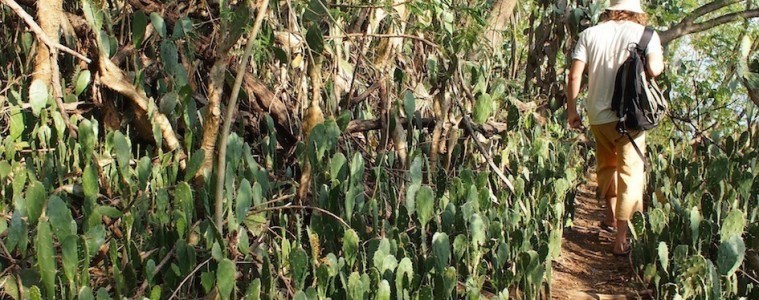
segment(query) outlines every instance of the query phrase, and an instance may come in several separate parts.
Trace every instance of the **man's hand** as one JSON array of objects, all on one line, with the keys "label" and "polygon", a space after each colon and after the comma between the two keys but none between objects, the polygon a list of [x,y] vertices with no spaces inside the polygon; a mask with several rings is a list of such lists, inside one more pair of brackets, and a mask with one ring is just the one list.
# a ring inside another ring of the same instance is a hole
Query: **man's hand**
[{"label": "man's hand", "polygon": [[581,118],[577,111],[577,99],[581,85],[582,77],[585,67],[585,62],[578,60],[573,60],[569,70],[567,86],[566,87],[566,94],[568,125],[569,129],[580,129],[583,127]]},{"label": "man's hand", "polygon": [[567,117],[568,127],[571,129],[580,129],[583,127],[581,118],[579,114],[578,114],[576,110],[570,110],[572,109],[568,110],[568,119]]}]

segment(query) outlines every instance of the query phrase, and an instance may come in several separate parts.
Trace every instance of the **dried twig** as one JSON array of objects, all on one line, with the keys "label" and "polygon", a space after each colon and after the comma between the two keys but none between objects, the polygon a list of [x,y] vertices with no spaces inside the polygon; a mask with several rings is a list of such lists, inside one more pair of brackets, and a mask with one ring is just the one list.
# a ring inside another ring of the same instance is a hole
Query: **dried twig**
[{"label": "dried twig", "polygon": [[70,54],[80,59],[89,64],[92,61],[84,55],[73,50],[52,40],[47,36],[39,25],[35,22],[33,17],[26,12],[20,5],[13,0],[0,0],[1,1],[12,9],[16,14],[20,16],[35,33],[40,40],[44,43],[51,49],[57,49]]},{"label": "dried twig", "polygon": [[[483,155],[491,168],[507,186],[511,192],[514,192],[514,186],[501,170],[494,162],[485,148],[477,138],[470,119],[465,109],[459,101],[455,101],[457,105],[462,112],[463,118],[462,118],[466,129],[472,137],[478,149]],[[474,97],[467,88],[461,76],[461,68],[457,67],[455,75],[466,95],[470,99],[474,100]],[[507,167],[506,172],[512,173]]]},{"label": "dried twig", "polygon": [[258,13],[254,25],[248,38],[248,43],[238,69],[230,100],[227,106],[227,111],[223,125],[222,133],[219,139],[219,149],[217,163],[217,178],[215,196],[215,223],[219,230],[222,231],[223,213],[223,190],[226,171],[226,156],[227,140],[231,127],[231,123],[237,107],[237,102],[244,77],[246,73],[245,71],[255,43],[256,37],[260,28],[265,14],[268,7],[269,0],[263,0],[258,9]]},{"label": "dried twig", "polygon": [[168,299],[170,300],[176,298],[178,293],[181,289],[182,286],[201,268],[210,262],[213,258],[209,258],[203,262],[190,272],[177,287],[172,294]]},{"label": "dried twig", "polygon": [[[154,276],[158,274],[169,261],[174,254],[176,250],[176,243],[175,245],[164,257],[161,261],[156,267],[152,274],[152,276]],[[139,299],[144,293],[148,286],[148,282],[146,278],[142,283],[138,289],[133,297],[133,299]]]},{"label": "dried twig", "polygon": [[331,36],[325,36],[324,39],[329,40],[343,38],[369,37],[382,38],[400,38],[417,40],[422,42],[436,49],[440,48],[440,46],[429,40],[422,37],[417,36],[408,34],[379,34],[357,33],[348,33],[350,34]]},{"label": "dried twig", "polygon": [[317,207],[297,205],[286,205],[284,206],[272,207],[268,207],[257,210],[254,212],[276,211],[280,210],[293,209],[305,209],[312,210],[323,213],[333,218],[347,228],[351,228],[349,224],[341,218],[333,213],[324,209]]}]

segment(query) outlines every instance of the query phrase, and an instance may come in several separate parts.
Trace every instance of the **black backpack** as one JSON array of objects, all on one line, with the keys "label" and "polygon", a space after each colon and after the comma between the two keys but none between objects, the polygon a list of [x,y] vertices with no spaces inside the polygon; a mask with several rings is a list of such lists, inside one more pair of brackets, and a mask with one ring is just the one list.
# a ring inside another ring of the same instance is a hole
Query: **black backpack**
[{"label": "black backpack", "polygon": [[648,163],[640,150],[633,140],[628,131],[633,130],[637,131],[654,129],[659,123],[667,110],[667,103],[661,91],[655,81],[646,75],[646,62],[645,51],[654,32],[651,27],[646,27],[639,43],[630,45],[629,51],[630,55],[617,71],[614,92],[612,100],[612,109],[620,119],[617,125],[617,130],[630,139],[635,149],[644,161],[647,169]]}]

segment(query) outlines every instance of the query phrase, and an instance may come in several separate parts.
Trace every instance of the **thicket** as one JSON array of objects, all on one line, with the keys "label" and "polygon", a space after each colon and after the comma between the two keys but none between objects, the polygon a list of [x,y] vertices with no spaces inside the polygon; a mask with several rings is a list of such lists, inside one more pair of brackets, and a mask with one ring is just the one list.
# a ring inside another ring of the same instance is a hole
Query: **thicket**
[{"label": "thicket", "polygon": [[[593,160],[584,134],[566,130],[561,100],[564,65],[578,32],[598,21],[602,6],[592,1],[387,1],[382,3],[310,1],[20,1],[2,0],[0,7],[0,143],[0,283],[2,296],[17,299],[201,298],[326,299],[538,298],[550,295],[551,265],[559,254],[563,229],[571,224],[574,196]],[[654,134],[649,149],[654,166],[649,184],[649,210],[635,219],[634,266],[660,297],[731,297],[755,295],[757,252],[757,129],[753,100],[757,92],[756,25],[747,21],[670,45],[668,74],[662,79],[672,99],[671,120]],[[703,4],[652,0],[654,23],[675,25],[661,33],[667,42],[708,28],[697,27],[699,17],[720,18],[716,12],[752,18],[752,1],[725,1]],[[720,54],[728,49],[741,54],[737,60]]]}]

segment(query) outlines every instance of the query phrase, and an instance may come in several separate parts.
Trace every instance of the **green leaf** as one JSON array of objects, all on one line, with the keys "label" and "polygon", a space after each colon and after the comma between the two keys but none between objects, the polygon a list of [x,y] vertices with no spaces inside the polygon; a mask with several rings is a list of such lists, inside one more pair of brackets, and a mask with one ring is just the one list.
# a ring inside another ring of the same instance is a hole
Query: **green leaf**
[{"label": "green leaf", "polygon": [[92,289],[90,287],[86,286],[83,286],[79,291],[77,298],[79,300],[95,300]]},{"label": "green leaf", "polygon": [[95,129],[90,121],[85,118],[78,126],[78,131],[79,135],[78,137],[78,141],[84,154],[86,159],[89,159],[95,148],[96,140]]},{"label": "green leaf", "polygon": [[724,220],[721,227],[720,232],[721,238],[720,242],[724,242],[735,237],[740,237],[743,233],[746,221],[742,211],[738,209],[733,209],[727,216]]},{"label": "green leaf", "polygon": [[148,180],[152,172],[152,163],[150,157],[144,156],[138,161],[137,166],[138,189],[143,190],[147,187]]},{"label": "green leaf", "polygon": [[39,116],[42,109],[46,107],[49,98],[50,98],[47,85],[40,79],[35,79],[31,84],[29,91],[29,101],[31,108],[32,112],[35,116]]},{"label": "green leaf", "polygon": [[195,210],[194,205],[194,201],[191,187],[185,182],[181,182],[176,185],[175,191],[175,197],[177,201],[179,206],[188,218],[193,218]]},{"label": "green leaf", "polygon": [[216,283],[216,276],[214,272],[203,272],[201,275],[201,285],[203,288],[205,293],[210,293],[211,289],[212,290]]},{"label": "green leaf", "polygon": [[469,232],[472,245],[475,249],[484,244],[486,240],[486,230],[485,225],[481,217],[477,214],[473,214],[469,221]]},{"label": "green leaf", "polygon": [[82,180],[82,186],[85,199],[85,213],[90,213],[94,208],[96,198],[97,199],[99,192],[99,188],[98,177],[97,172],[93,166],[88,164],[85,168],[83,173]]},{"label": "green leaf", "polygon": [[432,219],[434,213],[434,209],[435,199],[434,193],[429,186],[424,186],[417,192],[416,199],[416,211],[420,222],[423,227]]},{"label": "green leaf", "polygon": [[155,12],[154,12],[150,14],[150,16],[151,22],[154,28],[161,38],[166,38],[167,32],[165,22],[162,16]]},{"label": "green leaf", "polygon": [[664,271],[667,272],[669,264],[669,252],[667,244],[664,242],[660,242],[658,248],[658,255],[659,261]]},{"label": "green leaf", "polygon": [[303,15],[303,19],[313,22],[318,22],[323,19],[329,17],[329,12],[322,3],[321,0],[311,0]]},{"label": "green leaf", "polygon": [[156,268],[156,264],[154,260],[150,259],[146,262],[145,267],[145,274],[147,278],[148,282],[152,282],[153,279],[155,275]]},{"label": "green leaf", "polygon": [[308,299],[305,292],[301,291],[299,291],[295,293],[293,297],[293,300],[308,300]]},{"label": "green leaf", "polygon": [[[163,114],[168,116],[173,114],[174,111],[178,102],[179,97],[176,92],[169,92],[164,95],[161,99],[159,105],[159,111]],[[176,67],[177,62],[175,61],[173,67]],[[173,70],[172,68],[166,67],[167,70]],[[168,64],[164,60],[164,65]],[[163,45],[162,47],[162,55],[163,53]],[[173,51],[176,51],[175,47]]]},{"label": "green leaf", "polygon": [[8,234],[6,240],[6,245],[9,251],[13,251],[17,248],[23,250],[19,252],[25,252],[27,241],[28,243],[28,227],[26,221],[23,220],[20,212],[17,211],[13,213],[8,231]]},{"label": "green leaf", "polygon": [[473,115],[473,121],[479,124],[481,124],[487,121],[491,114],[493,109],[493,103],[492,99],[489,94],[484,94],[480,95],[475,104]]},{"label": "green leaf", "polygon": [[241,224],[245,218],[252,204],[252,192],[250,183],[247,179],[243,179],[238,190],[237,194],[235,211],[236,217],[238,224]]},{"label": "green leaf", "polygon": [[308,258],[306,251],[299,247],[294,249],[290,252],[289,259],[293,283],[296,290],[302,290],[304,287],[306,276],[308,272],[309,263]]},{"label": "green leaf", "polygon": [[46,220],[41,220],[37,228],[36,244],[35,246],[38,270],[41,276],[42,282],[46,291],[47,298],[55,298],[55,285],[56,269],[55,256],[51,230],[50,225]]},{"label": "green leaf", "polygon": [[732,276],[737,270],[743,262],[745,255],[746,248],[743,239],[739,236],[732,236],[732,237],[722,242],[718,250],[718,255],[717,264],[720,274],[724,276]]},{"label": "green leaf", "polygon": [[379,287],[377,293],[376,300],[390,300],[391,298],[391,290],[389,282],[386,280],[382,280],[379,285]]},{"label": "green leaf", "polygon": [[121,168],[129,168],[129,163],[131,156],[131,147],[128,140],[122,132],[116,131],[113,136],[113,143],[116,157],[118,163]]},{"label": "green leaf", "polygon": [[64,240],[67,236],[76,235],[77,231],[77,226],[66,203],[64,203],[62,199],[55,195],[50,197],[47,209],[47,214],[50,223],[53,227],[53,231],[58,239],[60,241]]},{"label": "green leaf", "polygon": [[193,22],[189,17],[183,16],[176,22],[174,27],[172,36],[174,39],[178,39],[190,36],[193,31]]},{"label": "green leaf", "polygon": [[321,29],[314,23],[308,30],[306,36],[306,40],[308,45],[311,50],[315,55],[319,55],[323,52],[324,48],[324,40]]},{"label": "green leaf", "polygon": [[39,181],[33,180],[28,187],[25,196],[25,201],[16,203],[25,205],[22,207],[15,207],[19,210],[23,213],[26,212],[27,219],[30,224],[35,224],[39,218],[42,212],[46,200],[48,195],[43,185]]},{"label": "green leaf", "polygon": [[42,295],[40,289],[35,285],[33,286],[32,286],[28,292],[29,293],[28,296],[30,300],[40,300],[42,299]]},{"label": "green leaf", "polygon": [[395,281],[396,289],[400,294],[404,289],[404,287],[408,287],[411,285],[414,275],[413,263],[408,257],[404,257],[400,262],[397,267]]},{"label": "green leaf", "polygon": [[450,297],[453,291],[457,284],[457,275],[456,270],[453,266],[449,266],[444,270],[442,274],[443,282],[443,288],[445,292],[446,297]]},{"label": "green leaf", "polygon": [[90,25],[93,32],[100,32],[102,28],[103,22],[103,13],[100,8],[96,7],[92,1],[93,0],[82,0],[82,9],[84,13],[86,19]]},{"label": "green leaf", "polygon": [[201,167],[203,163],[205,158],[205,154],[204,150],[200,149],[194,152],[187,166],[186,172],[184,178],[185,181],[190,181],[196,174]]},{"label": "green leaf", "polygon": [[352,228],[345,231],[343,239],[343,255],[348,264],[348,266],[352,267],[356,259],[358,254],[358,250],[359,238],[356,232]]},{"label": "green leaf", "polygon": [[137,49],[141,48],[142,43],[144,39],[145,34],[148,20],[148,18],[142,10],[137,10],[134,14],[133,21],[131,25],[132,31],[132,41],[134,45]]},{"label": "green leaf", "polygon": [[414,113],[416,110],[416,99],[412,91],[408,90],[404,93],[404,111],[406,115],[406,119],[407,117],[410,123],[412,121],[410,120],[414,117]]},{"label": "green leaf", "polygon": [[236,267],[234,263],[230,260],[225,258],[219,264],[217,270],[217,275],[216,280],[218,284],[219,296],[223,299],[229,299],[234,289],[236,281]]},{"label": "green leaf", "polygon": [[467,245],[467,240],[464,234],[460,234],[455,237],[453,245],[454,255],[457,260],[463,258],[468,248]]},{"label": "green leaf", "polygon": [[243,7],[238,7],[234,12],[231,17],[232,17],[230,24],[230,33],[228,36],[226,41],[230,47],[234,45],[239,39],[242,35],[251,20],[250,15],[250,10],[247,4],[242,6]]},{"label": "green leaf", "polygon": [[110,218],[118,218],[123,216],[123,213],[119,210],[111,206],[101,205],[102,206],[98,206],[96,210],[97,210],[98,214],[109,217]]},{"label": "green leaf", "polygon": [[[9,141],[16,141],[22,134],[25,128],[23,112],[16,106],[11,106],[9,115],[10,117],[10,132]],[[6,158],[11,158],[10,155]]]},{"label": "green leaf", "polygon": [[262,284],[260,278],[256,278],[250,283],[249,287],[246,292],[245,300],[259,300],[261,297]]},{"label": "green leaf", "polygon": [[75,89],[75,95],[80,96],[85,89],[86,89],[89,84],[91,80],[91,72],[88,70],[82,70],[78,75],[77,77]]},{"label": "green leaf", "polygon": [[161,299],[161,296],[162,290],[160,285],[155,285],[151,290],[150,295],[150,299],[153,300],[157,300]]},{"label": "green leaf", "polygon": [[438,232],[433,235],[432,242],[432,248],[433,254],[435,261],[436,272],[442,272],[443,270],[448,264],[451,252],[451,247],[449,239],[447,234],[442,232]]},{"label": "green leaf", "polygon": [[348,280],[348,299],[355,300],[364,300],[365,289],[363,284],[361,280],[361,277],[358,272],[353,272],[350,276]]},{"label": "green leaf", "polygon": [[87,257],[92,257],[98,251],[101,246],[105,241],[106,232],[104,227],[101,223],[97,225],[93,226],[89,229],[87,231],[84,236],[87,253]]},{"label": "green leaf", "polygon": [[331,182],[335,185],[340,183],[344,178],[341,177],[341,172],[344,168],[347,162],[346,157],[342,153],[338,152],[332,158],[329,163],[330,167],[330,172]]},{"label": "green leaf", "polygon": [[212,258],[213,258],[218,261],[222,261],[224,259],[224,255],[222,251],[221,247],[218,242],[214,242],[214,243],[212,246],[211,252]]},{"label": "green leaf", "polygon": [[61,243],[61,259],[63,267],[64,274],[69,281],[70,284],[76,281],[77,268],[79,263],[78,256],[78,236],[74,235],[70,235],[64,239]]}]

